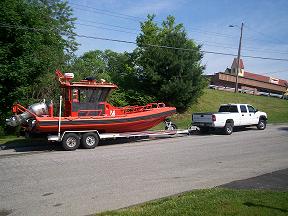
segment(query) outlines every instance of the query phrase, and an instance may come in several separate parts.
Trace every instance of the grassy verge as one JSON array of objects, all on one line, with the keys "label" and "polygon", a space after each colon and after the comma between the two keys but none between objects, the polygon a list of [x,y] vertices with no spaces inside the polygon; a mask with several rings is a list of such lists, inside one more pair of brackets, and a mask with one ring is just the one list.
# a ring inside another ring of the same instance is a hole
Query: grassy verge
[{"label": "grassy verge", "polygon": [[47,145],[47,140],[45,136],[42,137],[44,138],[29,138],[13,136],[12,135],[10,136],[5,136],[0,138],[0,149],[10,149],[22,147],[34,146]]},{"label": "grassy verge", "polygon": [[218,90],[206,89],[204,95],[200,98],[199,98],[198,102],[190,107],[185,113],[181,114],[177,114],[172,117],[172,120],[176,123],[178,127],[182,128],[186,128],[191,122],[191,114],[197,112],[214,112],[218,111],[220,104],[231,103],[244,103],[251,104],[259,110],[266,112],[268,116],[268,123],[284,123],[288,122],[288,100],[282,100],[277,98],[261,96],[257,96],[245,94],[235,94],[231,92],[220,91]]},{"label": "grassy verge", "polygon": [[95,215],[117,215],[124,216],[141,215],[145,216],[152,215],[166,215],[170,216],[187,215],[201,215],[205,216],[224,215],[229,215],[250,216],[259,215],[263,216],[268,215],[288,215],[288,192],[263,191],[255,190],[242,190],[220,189],[206,189],[204,190],[197,190],[178,195],[157,200],[119,210],[105,212]]},{"label": "grassy verge", "polygon": [[23,142],[27,143],[28,142],[24,137],[20,137],[14,136],[10,135],[12,136],[4,136],[0,138],[0,145],[5,144],[9,142],[15,141],[16,142],[22,143]]}]

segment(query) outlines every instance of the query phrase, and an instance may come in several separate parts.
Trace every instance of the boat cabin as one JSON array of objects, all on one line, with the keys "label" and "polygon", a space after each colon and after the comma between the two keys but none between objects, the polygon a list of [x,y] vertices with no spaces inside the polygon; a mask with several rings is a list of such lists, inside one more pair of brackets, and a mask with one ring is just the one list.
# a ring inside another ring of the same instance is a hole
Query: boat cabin
[{"label": "boat cabin", "polygon": [[60,85],[62,90],[62,94],[64,102],[64,117],[98,116],[107,115],[111,115],[110,111],[113,106],[107,103],[106,102],[108,96],[113,90],[118,87],[114,84],[105,82],[103,79],[101,82],[96,82],[96,80],[91,77],[86,78],[78,82],[70,82],[74,77],[74,73],[65,73],[64,75],[58,70],[55,72],[59,79]]}]

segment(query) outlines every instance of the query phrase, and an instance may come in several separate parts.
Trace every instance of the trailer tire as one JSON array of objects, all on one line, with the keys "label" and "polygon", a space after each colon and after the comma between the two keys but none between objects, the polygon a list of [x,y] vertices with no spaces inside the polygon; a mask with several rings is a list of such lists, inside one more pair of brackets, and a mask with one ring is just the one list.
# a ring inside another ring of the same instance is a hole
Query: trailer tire
[{"label": "trailer tire", "polygon": [[92,149],[96,147],[97,145],[98,147],[99,141],[99,136],[95,133],[94,133],[88,132],[90,133],[86,133],[82,136],[81,143],[82,147],[86,149]]},{"label": "trailer tire", "polygon": [[172,123],[170,124],[172,125],[168,126],[166,124],[165,129],[166,130],[177,130],[177,128],[176,124]]},{"label": "trailer tire", "polygon": [[67,151],[71,151],[75,150],[79,147],[80,143],[80,139],[79,136],[74,133],[68,133],[66,134],[65,134],[62,141],[62,145],[63,149]]}]

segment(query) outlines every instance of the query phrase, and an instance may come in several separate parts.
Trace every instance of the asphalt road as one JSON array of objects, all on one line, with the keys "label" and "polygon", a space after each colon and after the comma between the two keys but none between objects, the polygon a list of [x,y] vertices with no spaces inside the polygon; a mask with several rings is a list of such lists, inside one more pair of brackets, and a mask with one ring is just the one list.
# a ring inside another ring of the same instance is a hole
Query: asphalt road
[{"label": "asphalt road", "polygon": [[284,125],[269,125],[265,132],[252,129],[236,132],[229,136],[212,134],[203,136],[197,135],[182,137],[124,143],[115,145],[102,145],[93,150],[87,150],[81,149],[73,152],[55,151],[46,151],[52,149],[48,147],[5,150],[0,151],[0,215],[40,215],[85,215],[112,209],[116,209],[154,199],[198,188],[208,188],[238,180],[249,178],[278,170],[288,168],[288,124]]}]

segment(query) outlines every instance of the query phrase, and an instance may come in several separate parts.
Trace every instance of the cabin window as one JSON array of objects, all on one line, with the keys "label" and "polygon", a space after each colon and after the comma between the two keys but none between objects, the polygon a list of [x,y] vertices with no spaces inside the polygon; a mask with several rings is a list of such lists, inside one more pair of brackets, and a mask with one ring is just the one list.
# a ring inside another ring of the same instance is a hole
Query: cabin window
[{"label": "cabin window", "polygon": [[79,88],[78,90],[79,98],[79,102],[84,103],[93,103],[106,101],[108,95],[110,91],[110,88],[90,88]]}]

